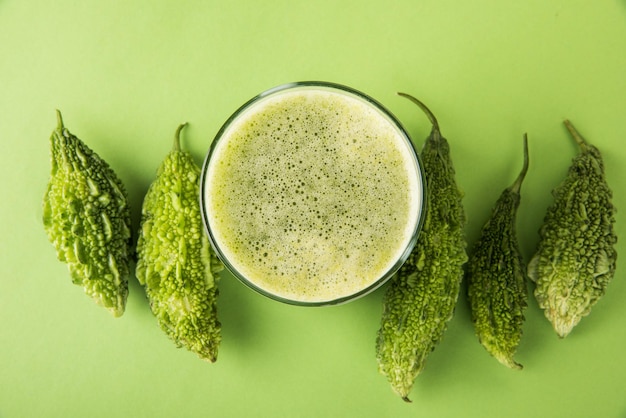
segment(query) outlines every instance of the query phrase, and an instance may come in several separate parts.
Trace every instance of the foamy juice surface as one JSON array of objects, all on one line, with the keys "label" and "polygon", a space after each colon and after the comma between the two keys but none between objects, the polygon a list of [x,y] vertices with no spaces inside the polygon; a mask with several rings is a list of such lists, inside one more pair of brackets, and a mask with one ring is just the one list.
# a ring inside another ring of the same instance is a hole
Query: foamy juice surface
[{"label": "foamy juice surface", "polygon": [[212,242],[228,267],[250,285],[265,294],[286,301],[316,304],[341,300],[375,287],[408,253],[418,227],[423,195],[421,172],[410,142],[401,129],[380,109],[360,97],[336,89],[317,86],[284,89],[258,99],[246,107],[225,127],[215,143],[205,167],[202,201]]}]

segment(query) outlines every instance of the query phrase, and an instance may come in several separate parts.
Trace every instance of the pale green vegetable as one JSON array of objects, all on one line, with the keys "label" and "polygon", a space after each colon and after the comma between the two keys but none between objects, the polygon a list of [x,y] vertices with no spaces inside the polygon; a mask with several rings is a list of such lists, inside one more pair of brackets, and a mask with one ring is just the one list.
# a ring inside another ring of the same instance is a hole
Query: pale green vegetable
[{"label": "pale green vegetable", "polygon": [[480,236],[471,253],[467,266],[468,295],[474,327],[480,342],[489,353],[504,365],[514,369],[521,369],[522,365],[516,362],[513,358],[522,336],[522,328],[524,321],[524,311],[527,306],[528,295],[524,262],[518,244],[516,229],[516,217],[521,198],[520,192],[521,186],[528,169],[528,154],[527,139],[524,135],[524,162],[522,170],[514,183],[503,191],[496,202],[488,219],[482,229]]},{"label": "pale green vegetable", "polygon": [[64,126],[61,113],[57,111],[57,127],[51,135],[51,175],[43,201],[43,224],[49,239],[56,249],[58,259],[67,263],[73,283],[82,286],[87,294],[117,317],[124,313],[128,292],[128,283],[130,252],[130,213],[125,187],[109,165]]},{"label": "pale green vegetable", "polygon": [[426,182],[426,210],[422,229],[415,247],[406,262],[391,280],[384,295],[382,319],[376,342],[376,354],[380,372],[386,376],[394,391],[406,401],[415,379],[423,369],[427,357],[435,348],[442,338],[448,322],[452,318],[459,293],[463,272],[462,266],[467,261],[465,236],[463,231],[466,219],[462,203],[462,195],[457,186],[448,142],[440,133],[438,122],[428,108],[418,100],[406,94],[400,94],[416,103],[428,116],[432,124],[432,130],[422,149],[421,156]]},{"label": "pale green vegetable", "polygon": [[617,237],[613,228],[615,209],[612,203],[612,192],[606,181],[603,160],[599,150],[584,139],[567,119],[564,124],[580,148],[580,152],[573,160],[565,179],[553,191],[554,201],[547,211],[540,232],[540,240],[537,251],[528,265],[528,275],[536,284],[534,296],[560,338],[567,336],[583,317],[589,314],[592,308],[605,293],[608,285],[615,272],[617,254],[614,247]]},{"label": "pale green vegetable", "polygon": [[221,327],[217,317],[217,273],[223,267],[215,255],[203,230],[199,200],[199,184],[200,170],[189,153],[180,149],[180,132],[185,125],[181,125],[176,132],[173,150],[168,154],[158,169],[156,178],[149,188],[143,202],[141,224],[137,245],[138,262],[136,268],[136,276],[145,289],[151,308],[161,329],[180,347],[185,347],[202,358],[212,362],[216,361],[218,349],[221,339]]}]

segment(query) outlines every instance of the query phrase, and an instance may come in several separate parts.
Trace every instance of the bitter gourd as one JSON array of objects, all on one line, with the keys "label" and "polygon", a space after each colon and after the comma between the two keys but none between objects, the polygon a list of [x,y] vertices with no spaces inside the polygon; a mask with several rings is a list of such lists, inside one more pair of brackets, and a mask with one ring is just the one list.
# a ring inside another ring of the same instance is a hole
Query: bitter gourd
[{"label": "bitter gourd", "polygon": [[130,212],[126,192],[122,182],[106,162],[102,159],[81,140],[64,127],[61,114],[57,109],[57,126],[51,136],[51,174],[43,202],[43,224],[48,237],[56,249],[58,259],[67,263],[73,283],[82,286],[86,293],[115,316],[120,316],[124,313],[128,292],[128,282],[131,236]]},{"label": "bitter gourd", "polygon": [[540,232],[540,239],[536,253],[528,265],[528,275],[535,283],[534,296],[559,337],[566,337],[584,316],[589,314],[592,308],[605,293],[608,285],[615,272],[617,254],[614,247],[618,239],[613,228],[615,208],[612,203],[612,192],[606,181],[603,160],[600,151],[581,136],[570,122],[566,120],[565,125],[581,151],[573,160],[565,179],[553,190],[554,201],[547,210]]},{"label": "bitter gourd", "polygon": [[173,148],[158,168],[156,178],[150,186],[144,198],[140,230],[138,234],[136,275],[140,283],[144,286],[151,309],[161,329],[180,347],[184,347],[201,357],[212,362],[216,361],[218,349],[221,339],[221,326],[217,316],[217,273],[223,267],[215,255],[203,230],[199,200],[199,185],[200,169],[189,152],[180,149],[180,133],[185,124],[177,129]]},{"label": "bitter gourd", "polygon": [[441,340],[448,322],[452,318],[459,293],[463,272],[462,266],[467,260],[465,235],[463,231],[466,219],[462,201],[462,194],[457,186],[448,141],[441,135],[437,119],[423,103],[411,96],[401,93],[416,104],[425,112],[432,124],[432,130],[421,151],[421,160],[426,181],[426,210],[422,228],[415,247],[405,263],[391,279],[383,297],[383,309],[380,327],[376,341],[376,353],[380,373],[386,376],[394,391],[406,401],[415,379],[422,370],[427,357]]},{"label": "bitter gourd", "polygon": [[480,236],[473,249],[468,260],[466,278],[468,285],[468,295],[474,328],[480,342],[487,351],[501,363],[513,369],[521,369],[522,365],[516,362],[513,358],[521,339],[524,320],[524,311],[527,306],[528,294],[524,261],[519,248],[516,230],[516,217],[521,198],[520,189],[529,166],[527,138],[525,134],[524,139],[524,163],[522,169],[514,183],[503,191],[496,202],[488,219],[481,230]]}]

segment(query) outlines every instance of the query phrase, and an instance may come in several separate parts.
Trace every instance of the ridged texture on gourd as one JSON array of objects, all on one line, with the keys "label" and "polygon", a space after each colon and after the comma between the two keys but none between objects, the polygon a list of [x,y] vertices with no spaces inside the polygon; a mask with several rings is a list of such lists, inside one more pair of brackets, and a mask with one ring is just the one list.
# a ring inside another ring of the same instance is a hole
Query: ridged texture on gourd
[{"label": "ridged texture on gourd", "polygon": [[63,125],[61,114],[57,111],[58,126],[51,135],[51,175],[44,198],[43,206],[43,224],[49,239],[57,251],[57,258],[67,264],[74,284],[82,286],[85,292],[98,304],[106,308],[115,316],[120,316],[124,313],[128,292],[128,283],[131,231],[129,206],[125,189],[121,181],[108,164]]},{"label": "ridged texture on gourd", "polygon": [[221,327],[217,317],[217,273],[223,266],[216,257],[203,230],[199,201],[199,184],[200,170],[189,153],[181,150],[179,144],[180,126],[177,132],[174,148],[166,157],[158,169],[156,178],[149,188],[143,202],[141,224],[137,245],[138,262],[136,268],[136,276],[145,289],[152,310],[160,327],[179,347],[183,346],[200,357],[212,362],[216,361],[218,349],[221,339]]},{"label": "ridged texture on gourd", "polygon": [[521,198],[520,189],[528,167],[527,141],[525,136],[524,141],[525,162],[521,173],[514,183],[503,191],[496,202],[488,219],[482,229],[480,236],[471,253],[467,266],[468,295],[475,332],[484,348],[501,363],[513,369],[521,369],[522,365],[514,361],[514,356],[521,339],[524,320],[524,311],[527,306],[528,294],[524,261],[519,248],[516,230],[516,217]]},{"label": "ridged texture on gourd", "polygon": [[540,232],[540,240],[537,251],[528,265],[528,275],[536,284],[534,296],[560,338],[567,336],[583,317],[589,314],[592,308],[605,293],[608,285],[615,272],[617,255],[614,246],[618,240],[613,228],[615,209],[612,203],[612,192],[606,181],[603,161],[599,150],[584,140],[569,121],[565,121],[566,126],[580,147],[580,153],[574,158],[565,178],[553,191],[554,201],[547,211]]},{"label": "ridged texture on gourd", "polygon": [[376,348],[377,359],[380,372],[386,376],[394,391],[406,401],[415,379],[422,370],[426,359],[442,338],[448,322],[453,316],[463,274],[462,266],[467,261],[466,242],[463,229],[466,219],[462,203],[462,195],[457,186],[448,142],[441,136],[436,119],[423,104],[410,96],[403,95],[417,104],[426,112],[434,126],[421,152],[421,160],[427,185],[426,208],[422,229],[414,249],[405,263],[390,281],[383,298],[383,310],[380,328],[377,335]]}]

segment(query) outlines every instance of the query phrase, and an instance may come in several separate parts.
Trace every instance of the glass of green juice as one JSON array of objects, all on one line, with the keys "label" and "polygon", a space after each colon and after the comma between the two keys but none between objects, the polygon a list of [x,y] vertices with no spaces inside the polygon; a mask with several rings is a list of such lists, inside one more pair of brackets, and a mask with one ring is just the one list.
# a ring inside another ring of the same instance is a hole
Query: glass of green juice
[{"label": "glass of green juice", "polygon": [[200,183],[200,201],[204,224],[212,246],[229,271],[246,285],[264,295],[282,302],[305,306],[333,305],[353,300],[376,289],[386,282],[405,262],[417,240],[425,207],[425,183],[419,158],[408,134],[391,112],[366,94],[340,84],[312,81],[285,84],[263,92],[245,103],[226,121],[217,134],[204,161]]}]

